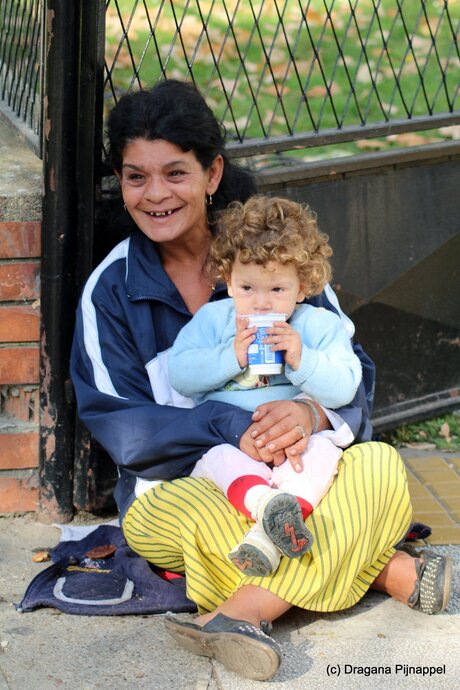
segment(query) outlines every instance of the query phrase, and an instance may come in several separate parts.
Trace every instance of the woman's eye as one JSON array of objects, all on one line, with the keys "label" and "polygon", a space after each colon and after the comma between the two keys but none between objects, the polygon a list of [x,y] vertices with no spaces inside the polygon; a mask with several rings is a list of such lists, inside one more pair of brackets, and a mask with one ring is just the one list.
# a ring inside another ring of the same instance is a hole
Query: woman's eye
[{"label": "woman's eye", "polygon": [[140,174],[136,173],[132,173],[127,176],[127,180],[130,182],[138,182],[143,180],[144,178],[144,176]]},{"label": "woman's eye", "polygon": [[183,171],[179,170],[174,170],[169,173],[169,177],[177,178],[185,174]]}]

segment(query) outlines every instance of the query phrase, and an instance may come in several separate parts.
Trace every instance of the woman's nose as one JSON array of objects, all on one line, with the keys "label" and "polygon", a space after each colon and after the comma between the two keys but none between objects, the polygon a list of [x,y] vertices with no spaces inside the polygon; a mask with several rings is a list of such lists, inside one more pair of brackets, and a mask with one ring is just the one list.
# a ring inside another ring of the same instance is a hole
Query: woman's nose
[{"label": "woman's nose", "polygon": [[157,203],[167,197],[168,197],[169,193],[167,185],[164,182],[161,177],[151,177],[145,191],[145,198],[149,200]]}]

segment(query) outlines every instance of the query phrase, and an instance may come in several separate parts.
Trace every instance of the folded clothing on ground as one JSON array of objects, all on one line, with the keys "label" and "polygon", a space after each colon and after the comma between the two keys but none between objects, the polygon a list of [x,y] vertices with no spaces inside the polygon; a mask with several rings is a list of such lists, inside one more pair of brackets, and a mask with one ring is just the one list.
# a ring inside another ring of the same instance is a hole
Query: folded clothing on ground
[{"label": "folded clothing on ground", "polygon": [[53,607],[70,614],[87,615],[117,615],[162,613],[166,611],[185,612],[196,612],[196,605],[186,597],[186,585],[184,577],[156,569],[128,547],[120,527],[109,525],[101,525],[82,539],[77,540],[61,541],[51,553],[53,564],[35,576],[29,585],[21,602],[16,607],[19,612],[28,612],[40,607]]}]

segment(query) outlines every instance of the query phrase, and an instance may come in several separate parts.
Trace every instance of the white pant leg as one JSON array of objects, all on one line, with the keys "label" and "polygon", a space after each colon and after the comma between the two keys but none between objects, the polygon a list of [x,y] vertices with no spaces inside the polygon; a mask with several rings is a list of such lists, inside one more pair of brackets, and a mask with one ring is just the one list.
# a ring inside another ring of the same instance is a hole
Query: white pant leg
[{"label": "white pant leg", "polygon": [[197,462],[190,476],[211,479],[227,496],[227,491],[232,482],[241,477],[247,475],[254,475],[259,476],[271,485],[272,481],[271,476],[273,471],[263,462],[259,462],[254,460],[240,450],[229,444],[222,444],[211,449]]},{"label": "white pant leg", "polygon": [[293,494],[309,502],[315,508],[328,491],[337,473],[337,465],[343,451],[339,448],[329,439],[315,433],[310,439],[308,447],[302,455],[303,468],[302,472],[295,472],[288,460],[272,470],[273,486]]}]

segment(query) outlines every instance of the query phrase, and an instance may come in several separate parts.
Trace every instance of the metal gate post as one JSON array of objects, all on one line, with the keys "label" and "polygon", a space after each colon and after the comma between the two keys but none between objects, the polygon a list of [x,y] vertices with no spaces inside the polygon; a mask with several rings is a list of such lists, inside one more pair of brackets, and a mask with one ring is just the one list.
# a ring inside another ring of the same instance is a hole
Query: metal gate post
[{"label": "metal gate post", "polygon": [[[105,39],[105,24],[106,4],[105,0],[93,0],[89,2],[82,2],[81,21],[80,85],[77,164],[78,224],[76,256],[76,288],[78,295],[93,267],[93,239],[95,227],[96,206],[100,192],[102,146]],[[97,501],[95,481],[97,474],[97,459],[94,455],[89,433],[77,417],[75,431],[74,472],[73,500],[76,508],[90,511],[97,508]]]},{"label": "metal gate post", "polygon": [[92,267],[92,253],[96,190],[101,158],[104,53],[105,35],[105,0],[68,0],[64,3],[59,0],[47,0],[44,7],[45,47],[44,112],[44,193],[43,206],[41,295],[42,317],[41,325],[40,446],[40,498],[39,511],[41,519],[67,521],[73,517],[74,505],[81,506],[81,500],[74,501],[74,493],[79,498],[86,490],[88,469],[89,439],[79,423],[75,430],[75,404],[69,370],[69,363],[76,305],[80,291]]},{"label": "metal gate post", "polygon": [[77,198],[75,180],[78,110],[78,63],[80,32],[80,0],[46,0],[44,7],[45,74],[44,81],[44,182],[42,237],[41,294],[40,415],[40,488],[39,517],[45,521],[69,521],[73,514],[73,457],[74,407],[70,393],[69,362],[76,297],[75,285],[77,221]]}]

